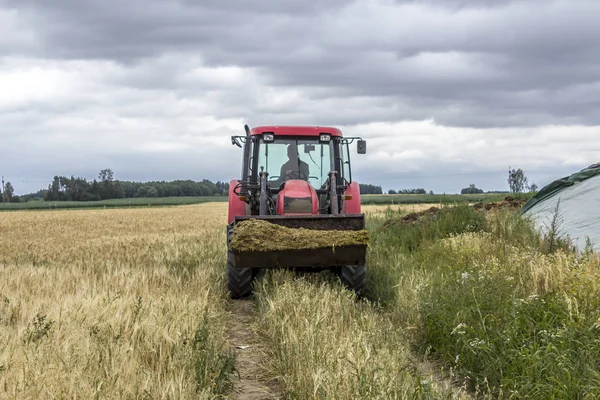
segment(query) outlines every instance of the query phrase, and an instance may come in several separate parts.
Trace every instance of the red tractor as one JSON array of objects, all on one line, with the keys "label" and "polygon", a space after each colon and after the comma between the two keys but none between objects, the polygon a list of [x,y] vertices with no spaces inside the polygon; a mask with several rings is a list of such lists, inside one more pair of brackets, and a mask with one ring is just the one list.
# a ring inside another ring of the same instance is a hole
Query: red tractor
[{"label": "red tractor", "polygon": [[358,154],[366,154],[366,142],[358,137],[344,137],[339,129],[331,127],[277,126],[261,126],[250,129],[246,124],[245,135],[231,137],[232,143],[243,149],[243,157],[241,179],[230,181],[228,220],[228,287],[233,298],[247,297],[252,291],[252,282],[264,268],[286,268],[309,271],[333,270],[348,287],[360,293],[364,290],[366,269],[366,245],[335,252],[335,248],[308,251],[294,250],[287,251],[236,253],[230,247],[231,238],[237,223],[256,218],[287,227],[337,231],[342,230],[361,230],[365,228],[364,216],[361,212],[359,184],[352,180],[349,145],[356,141]]}]

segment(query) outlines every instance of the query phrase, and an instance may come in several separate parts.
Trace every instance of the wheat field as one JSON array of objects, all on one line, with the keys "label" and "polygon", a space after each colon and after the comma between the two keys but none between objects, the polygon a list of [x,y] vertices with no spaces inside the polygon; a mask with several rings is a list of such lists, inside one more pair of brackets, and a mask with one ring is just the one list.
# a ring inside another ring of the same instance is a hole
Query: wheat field
[{"label": "wheat field", "polygon": [[119,210],[16,212],[0,213],[0,398],[209,398],[227,390],[232,359],[225,341],[226,295],[223,285],[225,204],[205,204],[175,208]]}]

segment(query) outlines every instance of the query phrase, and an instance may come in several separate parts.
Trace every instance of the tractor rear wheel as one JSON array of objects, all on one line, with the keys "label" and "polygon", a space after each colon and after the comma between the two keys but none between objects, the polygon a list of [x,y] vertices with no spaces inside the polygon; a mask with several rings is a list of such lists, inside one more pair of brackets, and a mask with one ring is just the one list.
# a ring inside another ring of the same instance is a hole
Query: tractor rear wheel
[{"label": "tractor rear wheel", "polygon": [[339,273],[340,281],[350,289],[355,291],[357,295],[361,295],[365,293],[365,288],[366,266],[362,265],[348,265],[340,268]]}]

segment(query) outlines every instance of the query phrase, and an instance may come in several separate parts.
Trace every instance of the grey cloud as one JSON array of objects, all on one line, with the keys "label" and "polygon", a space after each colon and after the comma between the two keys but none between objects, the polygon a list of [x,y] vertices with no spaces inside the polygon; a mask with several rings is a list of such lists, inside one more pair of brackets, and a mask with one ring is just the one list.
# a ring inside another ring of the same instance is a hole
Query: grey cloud
[{"label": "grey cloud", "polygon": [[[456,11],[449,10],[445,2],[403,2],[394,6],[387,2],[317,2],[305,8],[300,1],[271,3],[266,1],[208,2],[165,2],[161,1],[101,2],[66,0],[50,2],[28,0],[8,3],[22,13],[24,19],[36,24],[41,56],[114,60],[131,66],[176,53],[200,57],[206,66],[234,65],[259,71],[267,85],[312,88],[328,88],[332,99],[344,94],[359,97],[381,97],[394,104],[418,103],[418,111],[406,115],[388,116],[392,120],[432,117],[442,123],[460,126],[536,125],[542,122],[596,124],[600,118],[594,110],[598,104],[574,97],[567,105],[561,100],[563,91],[574,91],[577,86],[600,79],[600,48],[595,39],[600,33],[595,17],[600,11],[600,5],[585,1],[544,3],[540,1],[490,3],[455,1]],[[131,85],[182,86],[175,77],[186,71],[176,68],[170,71],[153,70],[129,77]],[[532,99],[527,102],[520,101],[524,92]],[[599,98],[597,89],[592,95]]]},{"label": "grey cloud", "polygon": [[[0,79],[22,79],[26,87],[12,86],[12,95],[0,94],[0,137],[9,139],[15,155],[9,160],[15,171],[27,171],[51,149],[68,152],[56,165],[57,173],[86,173],[112,164],[115,170],[143,179],[148,166],[169,164],[165,170],[148,169],[149,178],[171,171],[209,170],[215,180],[238,173],[238,155],[222,147],[232,130],[242,129],[243,123],[340,125],[352,130],[370,123],[385,123],[386,129],[398,130],[397,122],[433,119],[439,126],[470,127],[482,129],[476,140],[492,143],[507,131],[511,141],[540,126],[600,126],[600,47],[598,43],[600,4],[591,1],[543,0],[517,1],[434,0],[418,1],[263,1],[63,0],[0,0]],[[371,149],[389,150],[397,144],[421,151],[424,157],[406,162],[400,158],[389,161],[393,169],[383,174],[379,165],[357,160],[362,181],[388,181],[409,179],[404,169],[414,166],[433,184],[443,188],[444,179],[427,178],[440,168],[467,173],[483,170],[476,153],[456,156],[454,161],[439,159],[444,151],[427,151],[438,138],[427,130],[430,142],[406,142],[368,130],[375,144]],[[504,159],[494,154],[494,146],[485,148],[489,159],[501,159],[503,164],[529,157],[529,166],[541,170],[551,164],[541,153],[561,150],[547,144],[539,154],[535,151],[545,139],[536,135],[537,142],[522,141],[522,151],[509,151]],[[583,147],[572,150],[583,164],[595,156]],[[576,132],[567,129],[549,143],[561,143]],[[491,187],[503,181],[502,174],[488,176]],[[470,144],[450,140],[452,151]],[[460,175],[452,179],[454,188],[464,183]],[[390,142],[377,142],[378,134]],[[221,174],[213,165],[220,162]]]}]

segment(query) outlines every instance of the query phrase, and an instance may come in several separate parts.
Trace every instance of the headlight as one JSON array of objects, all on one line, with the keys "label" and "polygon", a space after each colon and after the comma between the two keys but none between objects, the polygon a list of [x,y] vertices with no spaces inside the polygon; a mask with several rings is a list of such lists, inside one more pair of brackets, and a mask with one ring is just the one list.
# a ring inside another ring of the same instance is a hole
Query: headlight
[{"label": "headlight", "polygon": [[320,134],[319,140],[322,142],[329,142],[331,140],[331,136],[328,134]]},{"label": "headlight", "polygon": [[263,136],[263,141],[268,142],[273,142],[274,140],[274,134],[272,133],[264,133]]}]

